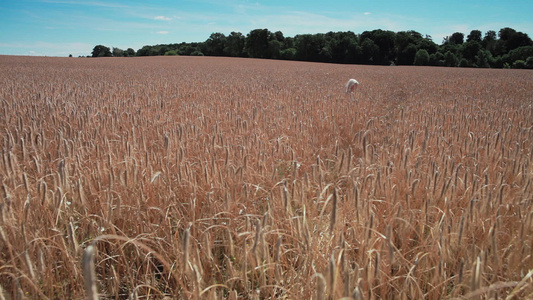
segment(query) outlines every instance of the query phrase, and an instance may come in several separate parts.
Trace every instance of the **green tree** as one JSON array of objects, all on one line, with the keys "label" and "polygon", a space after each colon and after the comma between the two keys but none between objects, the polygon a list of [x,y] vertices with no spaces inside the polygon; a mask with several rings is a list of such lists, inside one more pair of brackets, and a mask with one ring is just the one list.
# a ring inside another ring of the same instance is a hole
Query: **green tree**
[{"label": "green tree", "polygon": [[302,35],[297,35],[295,38],[295,47],[297,51],[297,59],[305,61],[326,61],[326,57],[330,54],[326,47],[326,40],[324,34],[304,34]]},{"label": "green tree", "polygon": [[437,53],[430,54],[429,65],[436,66],[444,66],[445,64],[445,59],[444,54],[443,54],[440,52],[435,52]]},{"label": "green tree", "polygon": [[205,41],[206,50],[205,54],[212,56],[220,56],[224,55],[224,49],[226,45],[226,36],[222,33],[216,32],[218,33],[212,33],[209,38]]},{"label": "green tree", "polygon": [[438,45],[433,42],[430,38],[424,38],[419,40],[418,39],[417,45],[418,49],[423,49],[427,50],[429,54],[432,54],[437,52],[438,50]]},{"label": "green tree", "polygon": [[280,54],[280,58],[286,60],[293,60],[296,58],[297,50],[294,48],[286,48],[288,49],[281,50]]},{"label": "green tree", "polygon": [[476,57],[476,65],[477,67],[486,68],[490,67],[490,63],[492,59],[492,55],[491,55],[490,51],[489,51],[485,49],[480,49],[477,54]]},{"label": "green tree", "polygon": [[533,46],[522,46],[524,47],[520,47],[513,50],[508,53],[508,61],[511,65],[514,61],[518,60],[521,60],[526,61],[528,57],[533,56]]},{"label": "green tree", "polygon": [[377,46],[378,51],[373,54],[373,62],[377,64],[388,64],[396,58],[394,51],[395,33],[391,31],[377,30],[371,31],[366,31],[361,34],[361,40],[369,39],[373,41]]},{"label": "green tree", "polygon": [[529,69],[533,69],[533,56],[531,56],[527,58],[525,65],[525,67]]},{"label": "green tree", "polygon": [[396,51],[400,52],[410,44],[416,44],[416,40],[414,36],[407,31],[401,31],[396,33],[395,39],[394,43],[396,48]]},{"label": "green tree", "polygon": [[513,62],[512,67],[514,69],[524,69],[526,65],[526,62],[523,60],[515,60],[517,61]]},{"label": "green tree", "polygon": [[444,54],[445,66],[449,67],[453,67],[457,66],[457,59],[455,55],[455,54],[450,51],[448,51]]},{"label": "green tree", "polygon": [[516,35],[516,30],[513,29],[508,27],[506,27],[501,29],[500,30],[498,34],[498,35],[501,40],[506,41],[510,39],[515,33]]},{"label": "green tree", "polygon": [[475,57],[479,51],[482,47],[482,46],[479,42],[475,41],[469,41],[465,43],[464,43],[462,47],[462,56],[470,62],[474,62],[475,61]]},{"label": "green tree", "polygon": [[128,48],[125,52],[125,56],[135,56],[135,54],[136,54],[134,49],[130,48]]},{"label": "green tree", "polygon": [[491,50],[491,52],[493,55],[494,56],[499,56],[503,55],[507,53],[506,44],[507,43],[503,40],[499,39],[495,41]]},{"label": "green tree", "polygon": [[172,50],[170,50],[164,53],[166,54],[163,55],[168,56],[177,56],[178,54],[178,50],[176,49]]},{"label": "green tree", "polygon": [[329,54],[331,57],[331,61],[337,63],[351,63],[355,62],[355,54],[357,46],[357,37],[353,32],[349,31],[347,32],[328,32],[326,35],[326,43],[329,50]]},{"label": "green tree", "polygon": [[276,31],[276,32],[272,34],[273,38],[280,42],[282,45],[285,41],[285,38],[282,32],[280,31]]},{"label": "green tree", "polygon": [[504,68],[504,65],[507,63],[504,61],[508,60],[501,56],[496,56],[498,57],[493,57],[493,60],[491,62],[491,67],[498,68]]},{"label": "green tree", "polygon": [[239,32],[232,32],[227,36],[224,51],[223,49],[224,55],[232,57],[240,57],[244,56],[244,52],[243,52],[245,44],[245,38],[243,34]]},{"label": "green tree", "polygon": [[529,46],[533,45],[533,43],[531,39],[530,39],[528,35],[522,32],[516,32],[515,34],[511,36],[509,40],[506,43],[506,47],[508,51],[509,51],[525,46]]},{"label": "green tree", "polygon": [[449,43],[455,45],[460,45],[464,43],[464,34],[459,32],[456,32],[449,36],[444,39],[444,44],[448,44]]},{"label": "green tree", "polygon": [[500,29],[498,34],[500,39],[503,43],[504,49],[502,52],[508,52],[522,46],[529,46],[533,45],[532,41],[527,34],[520,32],[508,27]]},{"label": "green tree", "polygon": [[250,32],[247,36],[245,42],[245,49],[248,55],[253,58],[267,58],[268,54],[268,40],[270,33],[268,29],[255,29]]},{"label": "green tree", "polygon": [[160,56],[165,55],[166,52],[170,50],[172,50],[166,45],[156,45],[156,47],[153,47],[150,52],[150,56]]},{"label": "green tree", "polygon": [[281,44],[281,42],[276,39],[275,39],[268,41],[268,51],[267,58],[278,59],[280,58]]},{"label": "green tree", "polygon": [[495,31],[494,30],[490,30],[486,32],[484,38],[483,37],[483,42],[487,41],[495,41],[497,39],[497,35]]},{"label": "green tree", "polygon": [[181,43],[178,47],[178,55],[184,55],[189,56],[194,54],[192,53],[201,53],[202,51],[200,45],[202,43]]},{"label": "green tree", "polygon": [[112,50],[112,56],[115,57],[121,57],[125,56],[125,54],[124,50],[123,50],[119,48],[113,47]]},{"label": "green tree", "polygon": [[458,66],[461,67],[471,67],[471,65],[467,59],[463,58],[459,61],[459,62]]},{"label": "green tree", "polygon": [[376,60],[377,62],[377,58],[379,55],[379,50],[380,52],[379,46],[375,44],[373,40],[367,38],[363,40],[362,41],[361,45],[362,51],[362,62],[365,63],[375,63]]},{"label": "green tree", "polygon": [[414,58],[418,49],[416,45],[422,37],[421,34],[415,31],[401,31],[396,34],[394,44],[395,45],[396,59],[396,63],[399,65],[412,65],[414,61]]},{"label": "green tree", "polygon": [[137,56],[148,56],[151,48],[152,48],[152,46],[146,45],[144,46],[136,52]]},{"label": "green tree", "polygon": [[285,37],[284,40],[283,44],[282,49],[295,48],[294,37]]},{"label": "green tree", "polygon": [[482,41],[482,35],[481,31],[477,30],[472,30],[468,36],[467,37],[467,42],[472,41],[476,41],[481,43]]},{"label": "green tree", "polygon": [[482,41],[482,46],[486,49],[490,51],[492,55],[495,55],[495,48],[497,40],[497,36],[495,31],[491,30],[490,30],[486,32],[484,37]]},{"label": "green tree", "polygon": [[427,65],[429,62],[429,54],[425,49],[421,49],[417,51],[415,56],[414,63],[415,65],[420,66]]},{"label": "green tree", "polygon": [[418,50],[415,44],[408,44],[407,46],[400,51],[397,52],[397,64],[400,65],[412,65],[414,62],[416,54]]},{"label": "green tree", "polygon": [[102,45],[98,45],[94,47],[92,53],[92,57],[108,57],[112,56],[112,52],[111,52],[110,48]]}]

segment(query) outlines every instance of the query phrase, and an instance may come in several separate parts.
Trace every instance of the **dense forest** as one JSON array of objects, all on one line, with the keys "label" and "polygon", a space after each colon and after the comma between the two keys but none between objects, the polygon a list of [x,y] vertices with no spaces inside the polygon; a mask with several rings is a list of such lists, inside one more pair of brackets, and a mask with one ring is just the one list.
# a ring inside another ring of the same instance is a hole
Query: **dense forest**
[{"label": "dense forest", "polygon": [[360,34],[349,31],[297,35],[293,37],[285,37],[281,31],[272,32],[267,29],[256,29],[249,32],[246,36],[239,32],[232,32],[228,35],[221,33],[212,33],[206,41],[202,42],[148,45],[136,51],[130,47],[126,50],[98,45],[92,50],[92,57],[112,56],[117,57],[169,55],[216,56],[243,57],[354,64],[395,65],[419,65],[461,67],[506,68],[526,68],[533,69],[533,40],[525,33],[506,27],[497,31],[489,30],[484,35],[478,30],[473,30],[467,35],[457,32],[445,37],[440,45],[433,42],[431,36],[425,36],[415,31],[404,31],[396,32],[385,30],[366,31]]}]

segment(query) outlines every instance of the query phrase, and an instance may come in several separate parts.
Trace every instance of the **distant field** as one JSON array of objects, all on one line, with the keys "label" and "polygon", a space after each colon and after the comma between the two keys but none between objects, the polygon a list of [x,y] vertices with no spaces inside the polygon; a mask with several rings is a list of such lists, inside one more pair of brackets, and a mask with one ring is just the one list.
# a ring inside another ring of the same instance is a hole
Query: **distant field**
[{"label": "distant field", "polygon": [[[87,294],[83,279],[105,299],[338,299],[344,297],[359,299],[503,299],[533,298],[533,71],[515,70],[365,66],[206,57],[92,58],[48,58],[0,56],[0,196],[0,295],[7,299],[82,299]],[[350,77],[361,82],[353,101],[345,97],[343,87]]]}]

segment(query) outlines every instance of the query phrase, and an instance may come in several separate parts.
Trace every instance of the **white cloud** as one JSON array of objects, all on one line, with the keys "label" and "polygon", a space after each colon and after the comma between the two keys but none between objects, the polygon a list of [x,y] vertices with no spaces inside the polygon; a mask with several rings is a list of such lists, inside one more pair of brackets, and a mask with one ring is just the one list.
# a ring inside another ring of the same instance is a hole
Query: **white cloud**
[{"label": "white cloud", "polygon": [[156,20],[168,21],[172,20],[172,18],[164,16],[157,16],[153,18]]},{"label": "white cloud", "polygon": [[364,12],[364,15],[370,15],[372,13],[368,12]]},{"label": "white cloud", "polygon": [[160,34],[164,34],[162,35],[167,34],[170,32],[166,31],[159,31],[156,33]]}]

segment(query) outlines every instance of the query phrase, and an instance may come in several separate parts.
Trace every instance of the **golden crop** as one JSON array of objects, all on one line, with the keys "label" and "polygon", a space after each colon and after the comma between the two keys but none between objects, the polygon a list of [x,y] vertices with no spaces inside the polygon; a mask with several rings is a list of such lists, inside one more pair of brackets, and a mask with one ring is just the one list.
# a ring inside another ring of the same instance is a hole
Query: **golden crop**
[{"label": "golden crop", "polygon": [[[0,298],[64,299],[79,298],[134,299],[338,299],[346,296],[358,299],[533,298],[533,72],[524,70],[507,70],[339,65],[281,61],[203,57],[108,58],[96,59],[14,57],[0,56],[0,181]],[[352,76],[360,82],[354,102],[344,95],[344,83]]]}]

